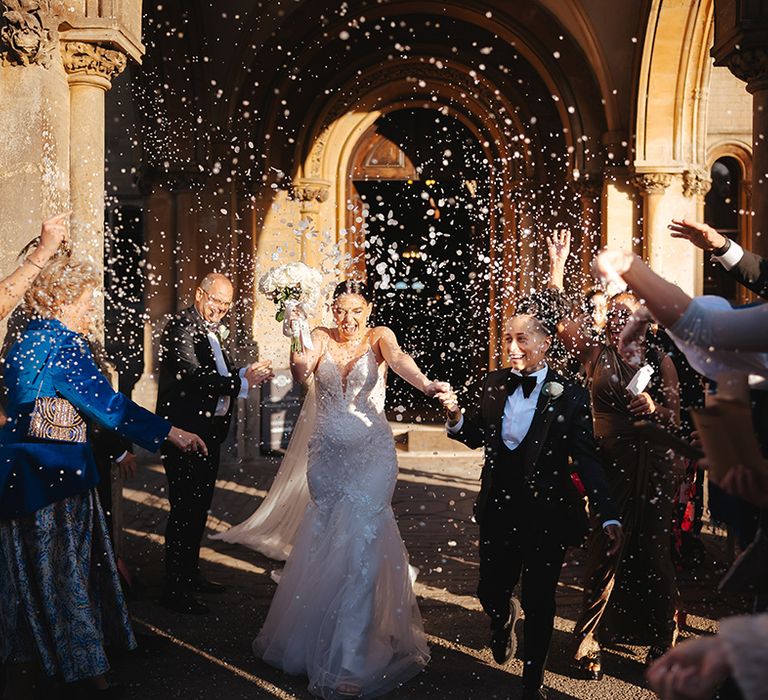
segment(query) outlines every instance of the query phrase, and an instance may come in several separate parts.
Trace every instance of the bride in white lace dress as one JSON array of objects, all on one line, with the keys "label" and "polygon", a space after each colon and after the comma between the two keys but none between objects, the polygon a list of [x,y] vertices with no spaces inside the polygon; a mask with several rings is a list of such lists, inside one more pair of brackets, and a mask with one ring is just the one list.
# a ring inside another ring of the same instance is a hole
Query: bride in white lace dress
[{"label": "bride in white lace dress", "polygon": [[312,334],[314,350],[290,356],[295,380],[305,382],[314,375],[316,408],[314,429],[309,440],[307,477],[310,499],[263,627],[253,644],[256,655],[288,673],[308,675],[310,692],[323,698],[372,697],[384,694],[416,675],[429,661],[429,652],[408,570],[408,557],[390,505],[398,472],[393,436],[384,411],[387,366],[430,397],[450,389],[446,383],[429,381],[399,346],[391,330],[381,327],[370,329],[366,326],[371,307],[365,286],[357,282],[344,282],[335,289],[333,308],[335,328],[316,328]]}]

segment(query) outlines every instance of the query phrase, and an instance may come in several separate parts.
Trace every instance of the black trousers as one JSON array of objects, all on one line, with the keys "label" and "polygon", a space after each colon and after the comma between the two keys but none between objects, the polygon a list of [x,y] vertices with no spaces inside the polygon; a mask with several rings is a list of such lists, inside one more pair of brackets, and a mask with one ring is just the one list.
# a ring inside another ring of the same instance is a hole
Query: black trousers
[{"label": "black trousers", "polygon": [[171,446],[162,449],[162,460],[168,481],[169,491],[170,511],[165,534],[165,561],[169,587],[174,588],[184,587],[198,574],[200,546],[214,492],[220,459],[218,443],[206,440],[209,450],[208,457],[198,453],[186,454]]},{"label": "black trousers", "polygon": [[552,635],[556,609],[555,593],[567,547],[561,532],[556,531],[552,524],[542,522],[533,514],[526,516],[527,509],[521,504],[511,504],[503,506],[494,504],[487,508],[480,523],[480,576],[478,594],[482,607],[490,617],[492,630],[503,627],[509,619],[512,591],[521,579],[521,601],[525,616],[523,637],[524,647],[524,660],[523,683],[525,687],[537,687],[542,684],[544,668]]}]

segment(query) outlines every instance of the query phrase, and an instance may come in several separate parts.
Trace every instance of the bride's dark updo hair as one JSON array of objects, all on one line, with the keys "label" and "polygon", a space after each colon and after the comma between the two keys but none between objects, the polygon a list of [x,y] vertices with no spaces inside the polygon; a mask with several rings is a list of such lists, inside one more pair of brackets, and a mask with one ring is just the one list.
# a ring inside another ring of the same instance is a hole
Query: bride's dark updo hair
[{"label": "bride's dark updo hair", "polygon": [[332,296],[334,301],[345,294],[352,294],[361,296],[369,305],[374,300],[365,283],[355,280],[345,280],[337,285]]}]

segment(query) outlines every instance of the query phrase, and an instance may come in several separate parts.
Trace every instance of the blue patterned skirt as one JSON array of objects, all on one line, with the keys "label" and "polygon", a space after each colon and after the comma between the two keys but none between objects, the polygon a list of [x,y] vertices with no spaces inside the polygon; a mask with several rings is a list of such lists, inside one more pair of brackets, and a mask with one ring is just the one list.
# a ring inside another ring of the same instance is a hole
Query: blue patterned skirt
[{"label": "blue patterned skirt", "polygon": [[0,661],[7,663],[38,662],[45,675],[61,677],[66,683],[105,674],[109,667],[104,648],[108,644],[132,650],[136,645],[118,575],[104,517],[94,490],[52,503],[30,515],[0,523]]}]

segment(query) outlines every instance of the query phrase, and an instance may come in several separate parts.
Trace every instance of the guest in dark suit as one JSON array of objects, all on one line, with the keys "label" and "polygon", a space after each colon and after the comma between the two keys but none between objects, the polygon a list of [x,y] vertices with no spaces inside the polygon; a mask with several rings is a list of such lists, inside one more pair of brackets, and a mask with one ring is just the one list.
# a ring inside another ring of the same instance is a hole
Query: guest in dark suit
[{"label": "guest in dark suit", "polygon": [[207,455],[190,455],[167,445],[161,453],[169,485],[170,512],[165,536],[166,588],[161,603],[176,612],[201,614],[209,609],[194,594],[223,592],[223,586],[203,577],[199,568],[199,549],[214,491],[220,457],[220,445],[228,434],[235,398],[246,396],[248,391],[273,377],[268,360],[236,369],[223,343],[228,332],[220,323],[232,305],[233,289],[231,282],[221,274],[211,273],[202,280],[196,290],[194,305],[177,313],[167,324],[162,334],[157,412],[175,424],[198,433],[210,448]]},{"label": "guest in dark suit", "polygon": [[768,261],[753,252],[744,249],[737,243],[708,225],[703,223],[689,221],[685,220],[673,220],[669,227],[672,237],[684,239],[706,252],[710,252],[713,258],[718,261],[733,278],[756,294],[764,298],[768,298]]},{"label": "guest in dark suit", "polygon": [[440,397],[448,415],[447,434],[473,448],[486,447],[480,494],[476,503],[476,518],[480,528],[480,579],[477,593],[484,609],[491,619],[491,648],[495,661],[504,665],[514,653],[513,632],[519,610],[516,601],[512,606],[512,591],[522,574],[522,605],[525,612],[523,700],[546,698],[542,680],[555,617],[555,592],[567,546],[579,544],[590,530],[584,502],[570,476],[576,471],[586,489],[593,512],[610,538],[612,551],[621,547],[622,531],[611,502],[593,437],[588,392],[549,369],[545,359],[552,342],[552,334],[537,317],[519,314],[507,322],[502,340],[510,366],[488,374],[480,387],[479,402],[463,413],[452,393]]}]

